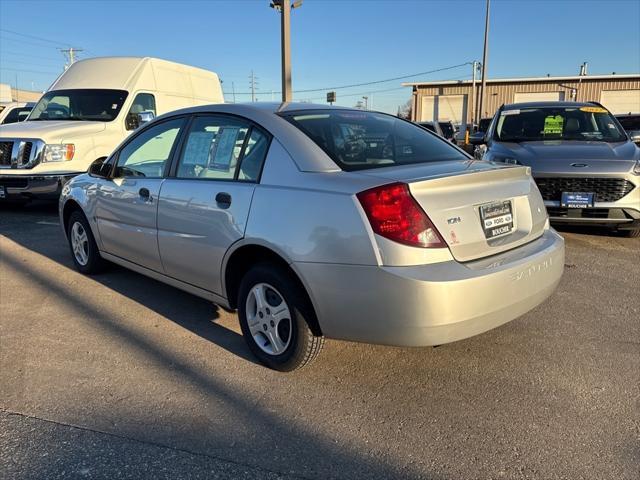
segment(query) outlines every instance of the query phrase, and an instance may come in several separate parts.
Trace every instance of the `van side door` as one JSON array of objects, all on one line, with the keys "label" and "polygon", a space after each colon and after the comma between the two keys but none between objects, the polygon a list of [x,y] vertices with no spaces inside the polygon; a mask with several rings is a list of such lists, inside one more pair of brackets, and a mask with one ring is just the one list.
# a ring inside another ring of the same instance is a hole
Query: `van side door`
[{"label": "van side door", "polygon": [[270,142],[270,137],[264,130],[238,117],[217,114],[194,116],[183,139],[180,154],[176,156],[171,176],[162,184],[158,209],[158,241],[161,259],[167,275],[218,294],[222,294],[221,267],[224,256],[231,245],[243,237],[254,191]]},{"label": "van side door", "polygon": [[112,178],[100,183],[97,193],[96,210],[96,219],[103,249],[106,252],[158,272],[163,272],[157,242],[157,214],[160,189],[167,173],[180,131],[185,122],[185,117],[167,120],[150,126],[137,134],[119,150]]}]

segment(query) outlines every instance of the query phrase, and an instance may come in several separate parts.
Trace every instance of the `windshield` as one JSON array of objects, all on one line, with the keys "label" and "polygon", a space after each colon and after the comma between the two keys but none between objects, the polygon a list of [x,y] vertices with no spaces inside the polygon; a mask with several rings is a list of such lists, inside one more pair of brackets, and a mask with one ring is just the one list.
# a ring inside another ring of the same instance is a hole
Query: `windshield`
[{"label": "windshield", "polygon": [[28,119],[29,121],[48,120],[112,121],[116,118],[127,96],[127,92],[119,90],[80,89],[62,90],[47,92],[36,105]]},{"label": "windshield", "polygon": [[361,111],[341,110],[318,110],[293,113],[284,117],[300,129],[325,151],[343,170],[356,170],[377,168],[391,166],[451,160],[467,160],[466,156],[447,142],[416,125],[389,115]]},{"label": "windshield", "polygon": [[546,107],[502,110],[500,114],[495,131],[495,138],[504,142],[539,141],[544,140],[567,140],[590,141],[617,142],[626,140],[626,136],[606,109],[596,106],[578,106],[574,107]]}]

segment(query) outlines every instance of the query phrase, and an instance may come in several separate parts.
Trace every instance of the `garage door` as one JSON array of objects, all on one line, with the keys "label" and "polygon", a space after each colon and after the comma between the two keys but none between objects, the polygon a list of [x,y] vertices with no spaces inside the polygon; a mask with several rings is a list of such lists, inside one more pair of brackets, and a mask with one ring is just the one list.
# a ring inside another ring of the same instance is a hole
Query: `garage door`
[{"label": "garage door", "polygon": [[615,114],[640,113],[640,90],[610,90],[601,92],[601,98],[600,102],[610,111]]},{"label": "garage door", "polygon": [[441,95],[437,97],[437,117],[439,121],[451,121],[455,124],[460,124],[464,118],[465,108],[465,95]]},{"label": "garage door", "polygon": [[553,92],[520,92],[514,94],[514,103],[530,102],[545,101],[564,101],[564,92],[558,91]]},{"label": "garage door", "polygon": [[421,113],[419,121],[433,121],[434,117],[435,101],[435,96],[423,96],[421,102]]}]

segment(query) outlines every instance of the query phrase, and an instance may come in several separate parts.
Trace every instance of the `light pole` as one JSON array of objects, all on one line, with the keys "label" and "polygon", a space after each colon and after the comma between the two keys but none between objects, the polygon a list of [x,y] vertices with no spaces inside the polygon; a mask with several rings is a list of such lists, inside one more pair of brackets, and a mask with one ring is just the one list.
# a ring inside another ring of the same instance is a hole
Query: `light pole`
[{"label": "light pole", "polygon": [[301,6],[304,1],[300,0],[294,1],[292,6],[291,0],[272,0],[270,6],[281,13],[281,37],[282,89],[282,102],[292,102],[292,96],[291,63],[290,40],[290,14],[291,10]]},{"label": "light pole", "polygon": [[490,7],[490,0],[486,0],[486,14],[485,23],[484,46],[482,64],[482,68],[481,87],[478,111],[477,114],[479,119],[481,119],[483,114],[484,102],[486,94],[486,78],[487,66],[488,44],[489,27]]}]

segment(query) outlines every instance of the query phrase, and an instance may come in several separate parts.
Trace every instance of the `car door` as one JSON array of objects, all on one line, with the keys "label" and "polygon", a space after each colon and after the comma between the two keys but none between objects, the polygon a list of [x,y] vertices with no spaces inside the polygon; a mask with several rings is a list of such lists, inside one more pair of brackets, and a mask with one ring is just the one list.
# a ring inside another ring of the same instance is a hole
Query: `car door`
[{"label": "car door", "polygon": [[97,195],[96,219],[103,249],[106,252],[158,272],[163,272],[157,241],[157,214],[159,193],[170,163],[170,159],[176,145],[178,136],[185,121],[184,117],[171,119],[150,126],[136,135],[119,150],[112,178],[99,184]]},{"label": "car door", "polygon": [[171,176],[162,184],[158,209],[158,245],[166,274],[182,281],[219,294],[222,290],[220,276],[221,266],[225,253],[232,244],[243,237],[253,194],[270,142],[270,137],[265,131],[245,120],[225,115],[194,116],[183,139],[180,154],[176,156]]}]

